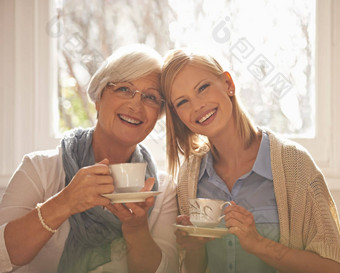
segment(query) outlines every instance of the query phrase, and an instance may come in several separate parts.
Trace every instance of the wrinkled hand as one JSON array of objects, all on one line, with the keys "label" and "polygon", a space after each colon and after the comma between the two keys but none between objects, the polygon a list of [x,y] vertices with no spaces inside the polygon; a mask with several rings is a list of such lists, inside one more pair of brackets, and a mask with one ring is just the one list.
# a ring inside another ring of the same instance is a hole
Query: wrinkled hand
[{"label": "wrinkled hand", "polygon": [[58,194],[57,201],[61,202],[61,206],[66,206],[69,210],[70,215],[82,212],[91,208],[95,206],[105,206],[110,203],[109,199],[105,198],[101,194],[114,192],[113,180],[110,174],[108,166],[109,162],[109,159],[105,159],[100,162],[91,166],[85,167],[80,169],[75,175],[72,179],[68,186],[66,187]]},{"label": "wrinkled hand", "polygon": [[[143,226],[147,226],[147,222],[148,212],[150,208],[154,205],[155,199],[154,197],[148,197],[144,202],[130,203],[120,204],[122,203],[107,204],[105,207],[118,217],[122,223],[122,229],[126,232],[132,232],[136,229],[138,229]],[[140,192],[151,191],[155,181],[155,178],[150,178],[145,181],[145,185]]]},{"label": "wrinkled hand", "polygon": [[264,239],[257,231],[253,214],[241,206],[237,205],[233,200],[231,205],[224,210],[226,227],[229,228],[229,232],[237,236],[243,249],[251,253],[254,252],[254,248],[260,244],[258,243]]},{"label": "wrinkled hand", "polygon": [[[183,248],[187,250],[196,250],[204,248],[205,244],[210,241],[215,239],[211,238],[199,237],[193,236],[189,236],[188,233],[182,230],[177,229],[175,232],[176,238],[177,243]],[[185,215],[178,215],[176,219],[176,223],[180,225],[193,225],[190,221],[190,217]]]}]

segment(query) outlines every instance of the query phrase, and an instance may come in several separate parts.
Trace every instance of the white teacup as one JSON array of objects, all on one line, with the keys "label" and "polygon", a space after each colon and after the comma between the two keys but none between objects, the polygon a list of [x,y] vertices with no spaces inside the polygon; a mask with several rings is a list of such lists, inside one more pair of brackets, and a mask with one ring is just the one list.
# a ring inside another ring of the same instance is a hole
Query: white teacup
[{"label": "white teacup", "polygon": [[227,201],[210,199],[200,198],[189,198],[189,211],[190,219],[191,223],[195,226],[202,227],[214,227],[218,226],[220,222],[224,217],[222,213],[223,206],[227,204],[231,206],[231,203]]},{"label": "white teacup", "polygon": [[137,163],[129,163],[113,164],[109,165],[110,172],[113,178],[115,189],[115,193],[119,193],[138,192],[144,187],[145,180],[145,176],[147,163],[143,162],[139,162]]}]

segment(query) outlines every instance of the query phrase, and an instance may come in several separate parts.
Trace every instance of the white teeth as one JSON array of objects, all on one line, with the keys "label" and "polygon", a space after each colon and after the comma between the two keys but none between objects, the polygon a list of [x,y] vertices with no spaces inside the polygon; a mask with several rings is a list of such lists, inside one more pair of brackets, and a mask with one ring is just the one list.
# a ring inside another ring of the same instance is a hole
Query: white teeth
[{"label": "white teeth", "polygon": [[214,109],[214,110],[208,113],[204,116],[197,122],[202,123],[212,116],[216,111],[216,109]]},{"label": "white teeth", "polygon": [[136,124],[137,125],[142,123],[141,121],[133,119],[129,117],[123,115],[119,115],[119,117],[123,120],[132,124]]}]

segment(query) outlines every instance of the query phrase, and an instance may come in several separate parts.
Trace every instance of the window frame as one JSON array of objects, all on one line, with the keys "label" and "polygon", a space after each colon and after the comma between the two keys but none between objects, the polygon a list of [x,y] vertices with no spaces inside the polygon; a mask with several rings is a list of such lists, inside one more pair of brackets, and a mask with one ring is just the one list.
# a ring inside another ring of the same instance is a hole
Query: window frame
[{"label": "window frame", "polygon": [[315,56],[316,60],[315,67],[315,77],[316,83],[315,88],[315,110],[316,132],[315,137],[311,139],[291,139],[299,143],[307,149],[313,157],[316,163],[321,169],[326,178],[328,186],[332,189],[340,189],[340,131],[334,126],[340,118],[339,104],[340,100],[339,92],[336,92],[336,87],[340,84],[336,77],[340,72],[339,62],[334,61],[339,60],[339,35],[340,19],[336,20],[340,15],[340,5],[339,1],[325,0],[316,0],[316,49]]}]

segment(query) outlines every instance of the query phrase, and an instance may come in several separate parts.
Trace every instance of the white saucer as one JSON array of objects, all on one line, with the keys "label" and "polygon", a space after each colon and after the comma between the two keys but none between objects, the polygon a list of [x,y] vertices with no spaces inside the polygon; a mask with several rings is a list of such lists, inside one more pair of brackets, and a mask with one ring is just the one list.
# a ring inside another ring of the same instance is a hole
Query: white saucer
[{"label": "white saucer", "polygon": [[189,226],[174,224],[175,227],[179,229],[187,232],[189,236],[203,237],[214,238],[219,238],[229,233],[228,228],[224,228],[218,227],[210,228],[196,227],[192,225],[187,225]]},{"label": "white saucer", "polygon": [[160,194],[162,192],[156,191],[148,191],[146,192],[142,192],[124,193],[120,193],[102,194],[102,196],[103,196],[110,199],[111,201],[111,203],[120,203],[139,202],[144,202],[146,198]]}]

